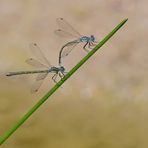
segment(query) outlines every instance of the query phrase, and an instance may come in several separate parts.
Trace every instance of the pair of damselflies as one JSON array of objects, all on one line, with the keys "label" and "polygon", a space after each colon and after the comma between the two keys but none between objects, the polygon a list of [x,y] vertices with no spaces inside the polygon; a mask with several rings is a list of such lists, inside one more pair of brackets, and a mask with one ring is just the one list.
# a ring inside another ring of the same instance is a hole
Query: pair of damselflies
[{"label": "pair of damselflies", "polygon": [[73,28],[67,21],[62,18],[58,18],[57,21],[57,23],[59,27],[59,29],[55,30],[55,34],[59,35],[58,36],[70,38],[75,38],[75,39],[63,45],[59,53],[59,66],[57,67],[51,65],[49,61],[45,56],[37,44],[35,43],[30,44],[30,48],[36,56],[39,59],[31,58],[27,59],[26,62],[28,64],[38,68],[42,68],[43,70],[26,71],[10,72],[7,73],[6,76],[24,75],[29,74],[38,74],[36,78],[36,81],[31,90],[32,93],[37,92],[41,85],[43,81],[47,76],[50,73],[54,73],[53,77],[52,75],[52,80],[56,83],[57,76],[58,76],[63,79],[65,72],[66,74],[64,66],[62,66],[62,58],[63,58],[69,55],[69,54],[74,48],[74,47],[80,43],[85,43],[83,47],[83,49],[87,52],[95,46],[96,40],[95,42],[95,38],[93,35],[89,36],[84,36],[82,35]]}]

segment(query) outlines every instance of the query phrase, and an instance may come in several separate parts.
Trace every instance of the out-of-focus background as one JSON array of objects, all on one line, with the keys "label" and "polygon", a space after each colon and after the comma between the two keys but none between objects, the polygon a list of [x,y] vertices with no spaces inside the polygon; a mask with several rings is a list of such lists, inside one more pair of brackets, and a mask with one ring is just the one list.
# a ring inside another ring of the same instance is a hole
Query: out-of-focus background
[{"label": "out-of-focus background", "polygon": [[[90,0],[58,0],[0,0],[0,137],[12,127],[17,120],[51,88],[54,84],[51,80],[51,75],[45,80],[39,91],[35,94],[31,94],[30,90],[35,80],[35,76],[8,77],[4,76],[5,72],[24,70],[36,70],[25,63],[26,59],[35,55],[29,50],[29,44],[33,42],[37,43],[53,65],[58,65],[58,54],[62,45],[69,41],[56,36],[53,31],[58,28],[56,22],[56,18],[63,17],[82,34],[87,35],[94,34],[99,41],[121,21],[125,18],[129,17],[129,20],[123,28],[112,38],[63,85],[38,111],[33,114],[29,120],[22,126],[6,141],[2,147],[9,148],[30,148],[34,147],[39,148],[96,148],[148,148],[148,126],[148,81],[147,77],[148,73],[148,12],[147,8],[148,2],[145,0]],[[72,67],[86,54],[82,49],[82,45],[78,45],[69,56],[64,59],[63,64],[68,70]]]}]

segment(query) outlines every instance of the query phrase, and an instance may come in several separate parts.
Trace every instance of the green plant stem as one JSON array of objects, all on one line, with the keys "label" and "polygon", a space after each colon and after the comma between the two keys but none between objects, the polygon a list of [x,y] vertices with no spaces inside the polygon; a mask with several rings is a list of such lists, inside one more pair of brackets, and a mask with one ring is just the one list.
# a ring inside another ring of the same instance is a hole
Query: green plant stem
[{"label": "green plant stem", "polygon": [[3,137],[1,137],[0,141],[0,145],[6,141],[22,124],[39,108],[57,89],[68,79],[71,75],[91,57],[98,49],[102,46],[117,32],[125,23],[128,19],[124,19],[121,23],[116,26],[105,38],[101,40],[97,46],[96,44],[96,47],[89,52],[78,64],[69,71],[63,79],[62,79],[46,94],[25,114],[10,130],[3,135]]}]

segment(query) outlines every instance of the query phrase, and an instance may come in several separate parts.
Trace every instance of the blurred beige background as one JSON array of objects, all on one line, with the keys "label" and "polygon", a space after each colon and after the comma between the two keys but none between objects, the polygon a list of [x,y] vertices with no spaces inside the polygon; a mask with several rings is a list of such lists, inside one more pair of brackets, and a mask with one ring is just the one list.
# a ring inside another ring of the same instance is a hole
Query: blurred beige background
[{"label": "blurred beige background", "polygon": [[[4,73],[9,71],[30,70],[35,69],[23,62],[28,58],[33,56],[29,48],[29,43],[36,41],[53,65],[58,65],[58,53],[61,46],[68,41],[60,38],[54,34],[54,30],[58,27],[55,20],[59,17],[63,17],[78,30],[81,34],[88,35],[94,34],[99,41],[122,20],[128,16],[129,20],[125,26],[111,39],[84,65],[35,113],[31,117],[26,123],[22,126],[1,146],[7,148],[30,148],[34,147],[39,148],[100,148],[148,148],[148,127],[148,90],[147,92],[148,81],[147,77],[148,73],[148,51],[147,47],[148,43],[148,13],[147,8],[148,2],[145,0],[90,0],[58,0],[0,0],[0,94],[0,136],[2,136],[16,121],[54,85],[50,75],[45,81],[37,94],[30,94],[30,90],[35,80],[35,76],[5,77]],[[65,66],[68,70],[78,62],[86,53],[82,50],[80,45],[63,61]]]}]

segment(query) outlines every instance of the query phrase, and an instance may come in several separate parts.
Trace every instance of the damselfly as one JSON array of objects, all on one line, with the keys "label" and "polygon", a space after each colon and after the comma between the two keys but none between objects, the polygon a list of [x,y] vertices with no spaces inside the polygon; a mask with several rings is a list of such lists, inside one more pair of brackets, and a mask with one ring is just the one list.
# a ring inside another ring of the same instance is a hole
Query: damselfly
[{"label": "damselfly", "polygon": [[49,73],[54,73],[53,77],[52,75],[52,80],[56,83],[57,83],[56,79],[58,75],[61,79],[62,78],[64,77],[65,69],[63,66],[56,67],[52,66],[48,60],[44,55],[42,51],[41,51],[39,47],[36,43],[32,43],[31,45],[30,43],[30,48],[34,54],[35,54],[38,59],[39,60],[32,58],[30,58],[26,60],[26,63],[30,64],[32,66],[40,68],[45,68],[42,70],[24,71],[12,72],[10,72],[6,73],[6,76],[25,75],[23,74],[38,74],[36,78],[36,81],[31,90],[32,93],[37,92],[41,85],[43,81]]},{"label": "damselfly", "polygon": [[85,43],[85,46],[84,44],[83,48],[86,52],[90,52],[89,51],[87,48],[91,49],[96,45],[93,43],[98,43],[95,40],[95,39],[94,35],[88,36],[84,36],[82,35],[73,28],[67,21],[62,18],[58,18],[57,21],[57,23],[60,29],[55,30],[55,34],[56,34],[63,37],[68,37],[75,38],[75,40],[69,42],[62,46],[62,47],[59,54],[59,65],[61,65],[61,58],[62,58],[68,55],[77,44],[81,43]]}]

